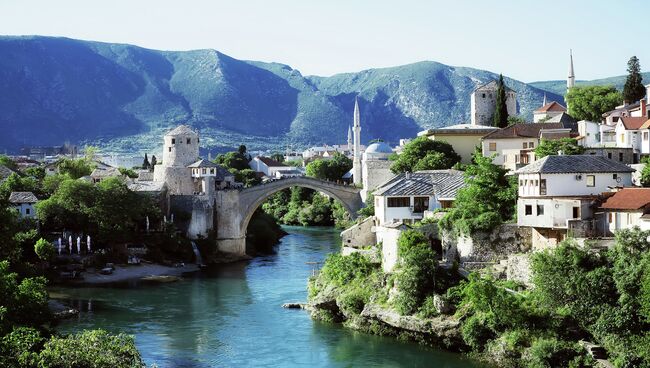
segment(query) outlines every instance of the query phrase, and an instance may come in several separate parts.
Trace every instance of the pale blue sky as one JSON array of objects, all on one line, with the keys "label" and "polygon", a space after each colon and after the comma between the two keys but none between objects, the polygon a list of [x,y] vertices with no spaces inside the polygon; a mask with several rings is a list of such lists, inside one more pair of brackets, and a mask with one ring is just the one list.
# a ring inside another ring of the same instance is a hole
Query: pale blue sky
[{"label": "pale blue sky", "polygon": [[473,67],[498,72],[526,82],[566,78],[569,48],[573,48],[577,79],[590,79],[625,74],[626,62],[631,55],[639,56],[644,71],[650,69],[649,27],[650,1],[638,0],[597,1],[457,0],[444,1],[406,0],[322,0],[245,0],[179,1],[157,0],[0,0],[0,35],[47,35],[132,44],[155,49],[179,50],[213,48],[239,59],[282,62],[298,69],[304,74],[328,75],[376,67],[393,66],[425,60],[432,60],[452,65]]}]

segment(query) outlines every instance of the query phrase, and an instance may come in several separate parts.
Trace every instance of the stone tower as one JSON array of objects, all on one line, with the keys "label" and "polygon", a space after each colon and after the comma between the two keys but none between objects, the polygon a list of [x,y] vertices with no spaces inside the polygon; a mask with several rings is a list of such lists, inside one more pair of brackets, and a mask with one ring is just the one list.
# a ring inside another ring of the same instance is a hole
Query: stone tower
[{"label": "stone tower", "polygon": [[[492,118],[496,107],[497,86],[497,82],[494,80],[486,84],[478,86],[471,95],[471,124],[474,125],[493,126]],[[517,114],[516,92],[505,85],[506,93],[506,104],[509,117]]]},{"label": "stone tower", "polygon": [[165,134],[163,141],[163,161],[161,165],[157,165],[154,169],[154,180],[166,183],[170,194],[177,195],[192,195],[194,192],[194,187],[191,175],[191,170],[187,167],[198,160],[199,154],[199,135],[188,126],[181,125]]},{"label": "stone tower", "polygon": [[360,139],[361,128],[360,123],[360,114],[358,102],[358,98],[355,97],[354,115],[353,130],[354,135],[353,162],[353,180],[355,185],[362,185],[362,168],[361,164]]},{"label": "stone tower", "polygon": [[350,151],[352,151],[352,143],[353,139],[352,136],[353,136],[352,132],[352,128],[353,127],[349,126],[347,138],[347,149]]}]

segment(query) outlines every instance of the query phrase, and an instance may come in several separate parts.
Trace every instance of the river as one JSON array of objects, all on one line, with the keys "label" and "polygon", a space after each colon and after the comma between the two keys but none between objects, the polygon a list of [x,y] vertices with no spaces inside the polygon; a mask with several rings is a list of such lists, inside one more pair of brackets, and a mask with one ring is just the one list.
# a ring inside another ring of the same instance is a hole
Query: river
[{"label": "river", "polygon": [[165,284],[145,284],[137,282],[110,287],[52,288],[53,292],[77,306],[82,312],[78,318],[66,321],[58,326],[58,331],[65,333],[86,329],[102,328],[114,332],[123,332],[134,335],[137,347],[148,365],[154,363],[159,367],[443,367],[477,367],[477,365],[461,356],[393,339],[363,334],[334,325],[312,321],[306,311],[282,309],[281,303],[307,300],[306,283],[314,265],[307,262],[322,262],[328,253],[339,251],[338,231],[332,229],[285,227],[289,233],[278,247],[277,254],[259,257],[247,262],[222,265],[188,276],[181,281]]}]

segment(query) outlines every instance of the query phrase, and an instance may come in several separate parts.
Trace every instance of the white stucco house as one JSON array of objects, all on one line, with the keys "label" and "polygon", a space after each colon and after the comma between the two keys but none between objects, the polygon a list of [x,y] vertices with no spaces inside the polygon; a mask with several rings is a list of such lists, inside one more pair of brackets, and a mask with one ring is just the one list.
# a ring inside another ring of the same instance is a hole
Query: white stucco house
[{"label": "white stucco house", "polygon": [[578,136],[576,139],[579,145],[585,147],[597,147],[601,145],[601,139],[600,124],[595,122],[585,120],[577,121]]},{"label": "white stucco house", "polygon": [[34,218],[36,214],[35,205],[38,201],[35,195],[31,192],[11,192],[9,198],[9,202],[19,213],[21,218]]},{"label": "white stucco house", "polygon": [[457,191],[465,185],[463,171],[451,170],[431,170],[400,174],[381,185],[374,192],[375,215],[380,225],[398,222],[407,223],[413,223],[422,219],[425,211],[430,211],[440,208],[449,208],[455,199]]},{"label": "white stucco house", "polygon": [[470,124],[458,124],[450,126],[425,130],[418,133],[418,136],[427,136],[430,140],[445,141],[451,145],[456,153],[460,155],[462,163],[470,164],[472,160],[472,156],[477,146],[481,146],[481,139],[488,134],[500,130],[496,127]]},{"label": "white stucco house", "polygon": [[606,231],[605,235],[612,235],[617,231],[623,229],[628,229],[637,226],[643,230],[650,230],[650,188],[622,188],[612,193],[608,193],[609,197],[602,203],[601,208],[605,214],[602,217],[604,223],[603,227]]},{"label": "white stucco house", "polygon": [[557,102],[553,101],[537,109],[533,113],[533,122],[536,123],[547,120],[551,118],[566,112],[567,110],[566,108]]},{"label": "white stucco house", "polygon": [[533,227],[533,247],[553,245],[563,240],[572,233],[583,233],[596,230],[596,225],[593,221],[594,208],[600,195],[616,187],[632,186],[631,174],[634,170],[626,165],[598,155],[550,155],[517,170],[518,182],[517,221],[518,226]]},{"label": "white stucco house", "polygon": [[[279,178],[291,176],[298,176],[302,174],[296,167],[292,167],[285,164],[277,161],[268,157],[261,156],[257,156],[252,159],[249,163],[249,167],[253,170],[264,174],[264,176],[271,178]],[[287,176],[282,174],[286,172]]]}]

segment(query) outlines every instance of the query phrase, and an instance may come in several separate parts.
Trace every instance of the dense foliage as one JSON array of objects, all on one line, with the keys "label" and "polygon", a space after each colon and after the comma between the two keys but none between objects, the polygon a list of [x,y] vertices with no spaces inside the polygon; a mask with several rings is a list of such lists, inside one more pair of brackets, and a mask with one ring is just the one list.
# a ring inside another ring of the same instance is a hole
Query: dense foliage
[{"label": "dense foliage", "polygon": [[342,180],[343,175],[352,169],[352,160],[337,151],[331,159],[318,159],[307,164],[306,169],[306,174],[311,177],[317,178],[323,180],[333,181],[337,182]]},{"label": "dense foliage", "polygon": [[131,238],[133,233],[139,228],[144,228],[147,215],[152,223],[160,220],[162,216],[158,205],[151,197],[143,196],[129,190],[125,183],[120,178],[108,178],[95,185],[84,181],[69,179],[64,178],[51,197],[37,203],[37,216],[44,229],[55,230],[59,231],[65,229],[80,233],[89,234],[100,241],[108,243]]},{"label": "dense foliage", "polygon": [[639,60],[636,56],[633,56],[629,59],[627,68],[628,74],[625,83],[622,95],[624,100],[630,103],[634,103],[638,101],[643,98],[646,94],[646,90],[644,85],[642,81],[641,68]]},{"label": "dense foliage", "polygon": [[399,155],[392,155],[390,159],[394,161],[391,167],[391,171],[396,174],[407,172],[412,172],[422,170],[427,170],[448,169],[452,167],[460,161],[460,156],[455,152],[450,144],[444,141],[432,140],[424,136],[420,136],[407,143]]},{"label": "dense foliage", "polygon": [[274,194],[261,206],[264,211],[275,218],[278,222],[288,225],[313,226],[334,226],[345,228],[350,222],[350,216],[343,206],[339,201],[327,197],[309,188],[297,187],[282,190]]},{"label": "dense foliage", "polygon": [[431,248],[428,240],[422,233],[415,230],[408,230],[401,233],[398,242],[398,251],[400,259],[399,269],[396,275],[395,281],[399,292],[395,300],[395,307],[402,315],[409,315],[415,313],[423,304],[428,295],[433,293],[437,263],[436,254]]},{"label": "dense foliage", "polygon": [[217,155],[213,162],[222,166],[234,175],[235,181],[243,183],[245,187],[249,187],[257,185],[261,182],[260,178],[256,174],[249,166],[250,158],[246,150],[246,146],[241,145],[237,151],[233,151]]},{"label": "dense foliage", "polygon": [[452,229],[459,233],[470,234],[476,231],[489,231],[498,225],[513,218],[516,213],[517,187],[515,179],[506,176],[507,170],[500,166],[493,164],[491,158],[482,156],[478,151],[474,156],[474,163],[466,167],[465,176],[466,186],[458,191],[454,205],[440,221],[440,225],[448,229]]},{"label": "dense foliage", "polygon": [[561,151],[565,155],[578,155],[584,153],[584,147],[579,145],[575,138],[562,138],[560,139],[552,140],[542,139],[539,145],[535,149],[535,155],[536,159],[540,159],[549,155],[557,155]]},{"label": "dense foliage", "polygon": [[495,103],[495,109],[493,117],[493,124],[495,127],[504,128],[508,126],[508,115],[507,106],[506,87],[503,79],[503,75],[501,73],[497,82],[496,100]]},{"label": "dense foliage", "polygon": [[588,86],[586,87],[574,87],[569,90],[566,97],[570,115],[578,120],[586,120],[596,122],[602,121],[602,114],[613,109],[620,104],[623,100],[621,93],[611,86]]}]

